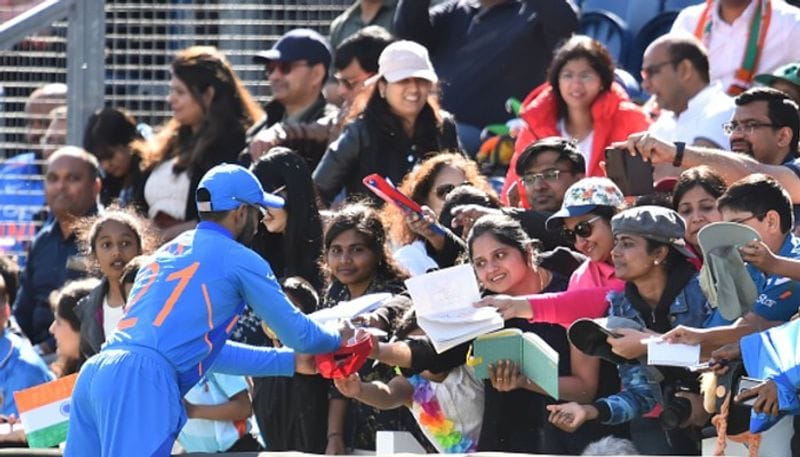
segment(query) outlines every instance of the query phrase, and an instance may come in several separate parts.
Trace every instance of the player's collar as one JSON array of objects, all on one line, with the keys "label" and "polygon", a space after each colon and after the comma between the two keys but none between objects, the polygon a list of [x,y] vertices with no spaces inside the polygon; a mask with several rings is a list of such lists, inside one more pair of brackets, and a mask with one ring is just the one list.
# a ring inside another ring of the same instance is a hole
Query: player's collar
[{"label": "player's collar", "polygon": [[196,228],[199,230],[210,230],[221,234],[231,239],[234,238],[231,232],[226,228],[222,225],[215,222],[209,221],[201,221]]}]

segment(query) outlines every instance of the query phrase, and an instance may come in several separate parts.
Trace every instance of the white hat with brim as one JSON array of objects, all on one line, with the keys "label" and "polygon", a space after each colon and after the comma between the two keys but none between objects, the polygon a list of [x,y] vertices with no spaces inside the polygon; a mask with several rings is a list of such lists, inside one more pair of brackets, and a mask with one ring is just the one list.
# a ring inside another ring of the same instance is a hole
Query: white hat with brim
[{"label": "white hat with brim", "polygon": [[379,60],[379,70],[377,74],[366,80],[364,84],[368,86],[375,83],[382,78],[386,79],[390,84],[409,78],[420,78],[434,83],[438,82],[438,78],[431,63],[427,49],[423,46],[412,41],[402,40],[388,45],[381,54]]}]

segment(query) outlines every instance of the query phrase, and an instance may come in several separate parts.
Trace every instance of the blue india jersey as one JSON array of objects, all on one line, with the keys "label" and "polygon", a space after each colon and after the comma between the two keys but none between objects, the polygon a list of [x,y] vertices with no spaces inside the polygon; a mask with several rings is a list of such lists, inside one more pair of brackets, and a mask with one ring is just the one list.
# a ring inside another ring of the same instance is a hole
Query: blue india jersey
[{"label": "blue india jersey", "polygon": [[305,353],[332,352],[340,346],[339,333],[320,327],[293,306],[283,292],[268,263],[258,255],[235,240],[225,228],[212,222],[203,221],[196,230],[186,232],[157,251],[152,261],[140,270],[130,294],[125,313],[104,349],[141,346],[157,350],[177,369],[180,391],[184,395],[211,366],[243,311],[246,302],[266,322],[286,346]]}]

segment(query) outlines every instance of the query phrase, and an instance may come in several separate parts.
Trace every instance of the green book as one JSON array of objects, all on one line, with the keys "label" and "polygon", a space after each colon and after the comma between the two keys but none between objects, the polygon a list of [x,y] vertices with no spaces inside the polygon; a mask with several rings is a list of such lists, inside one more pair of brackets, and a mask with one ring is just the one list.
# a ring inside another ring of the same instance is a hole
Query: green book
[{"label": "green book", "polygon": [[509,328],[486,334],[476,338],[473,344],[473,351],[468,363],[473,366],[478,379],[489,379],[488,364],[496,365],[499,360],[509,360],[519,365],[522,373],[539,386],[553,398],[558,400],[559,396],[558,382],[559,378],[558,370],[559,354],[540,337],[533,333],[524,333],[520,330],[515,328]]}]

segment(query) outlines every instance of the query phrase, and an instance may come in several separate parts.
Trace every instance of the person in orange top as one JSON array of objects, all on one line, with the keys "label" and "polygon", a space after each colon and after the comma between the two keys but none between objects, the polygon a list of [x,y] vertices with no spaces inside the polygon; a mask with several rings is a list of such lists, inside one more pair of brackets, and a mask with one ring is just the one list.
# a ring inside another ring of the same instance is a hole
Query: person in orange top
[{"label": "person in orange top", "polygon": [[[622,86],[614,82],[614,62],[608,51],[601,43],[586,36],[576,35],[567,41],[556,51],[548,73],[548,80],[530,93],[524,101],[520,116],[526,125],[518,135],[502,194],[503,203],[509,203],[509,192],[514,184],[519,185],[515,167],[518,157],[528,145],[543,137],[558,136],[575,139],[587,165],[586,176],[605,176],[600,166],[605,148],[615,141],[626,138],[631,133],[647,129],[649,121],[644,111],[630,101]],[[523,192],[514,192],[520,203],[522,207],[530,208]]]}]

